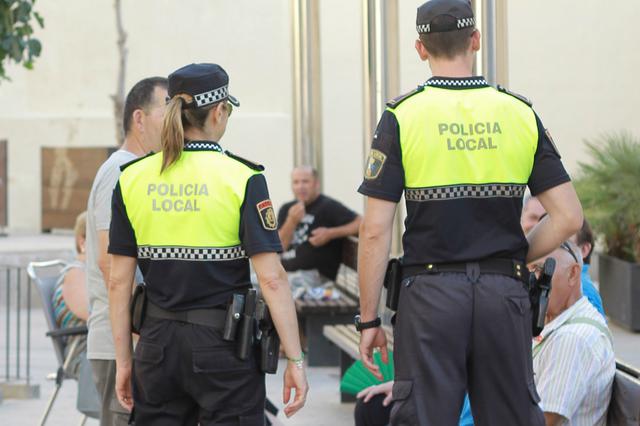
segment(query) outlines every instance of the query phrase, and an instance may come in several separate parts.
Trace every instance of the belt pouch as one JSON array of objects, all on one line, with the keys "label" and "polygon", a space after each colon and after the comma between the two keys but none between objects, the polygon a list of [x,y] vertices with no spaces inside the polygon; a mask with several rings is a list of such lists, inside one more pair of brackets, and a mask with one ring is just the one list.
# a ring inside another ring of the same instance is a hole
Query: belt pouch
[{"label": "belt pouch", "polygon": [[131,322],[131,329],[132,333],[139,334],[143,324],[144,319],[146,312],[147,303],[146,286],[144,283],[137,284],[133,294],[130,306]]},{"label": "belt pouch", "polygon": [[387,291],[386,306],[393,311],[397,310],[402,279],[401,260],[397,258],[394,258],[389,260],[384,280],[384,285]]}]

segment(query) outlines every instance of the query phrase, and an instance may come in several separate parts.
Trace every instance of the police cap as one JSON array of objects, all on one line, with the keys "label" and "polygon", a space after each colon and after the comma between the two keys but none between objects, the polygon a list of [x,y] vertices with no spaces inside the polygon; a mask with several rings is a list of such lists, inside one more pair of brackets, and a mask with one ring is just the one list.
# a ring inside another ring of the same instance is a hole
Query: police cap
[{"label": "police cap", "polygon": [[228,89],[229,77],[226,71],[220,66],[216,64],[205,63],[187,65],[171,73],[168,78],[168,92],[169,98],[173,98],[176,94],[187,94],[194,98],[190,104],[184,106],[188,108],[198,108],[222,101],[227,100],[235,106],[241,105],[236,98],[230,95]]},{"label": "police cap", "polygon": [[[416,29],[419,34],[427,33],[444,32],[460,30],[464,28],[475,26],[475,21],[473,11],[469,0],[430,0],[420,6],[417,10]],[[434,19],[441,16],[447,16],[451,18],[443,20],[434,24]]]}]

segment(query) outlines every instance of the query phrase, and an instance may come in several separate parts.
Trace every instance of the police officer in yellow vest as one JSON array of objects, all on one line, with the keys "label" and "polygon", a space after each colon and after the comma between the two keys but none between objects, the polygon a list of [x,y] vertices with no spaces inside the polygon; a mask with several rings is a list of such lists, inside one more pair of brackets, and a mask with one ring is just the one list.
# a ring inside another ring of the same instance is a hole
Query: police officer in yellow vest
[{"label": "police officer in yellow vest", "polygon": [[[483,77],[471,75],[475,54],[481,46],[469,0],[431,0],[418,7],[416,49],[421,60],[429,62],[433,77],[413,91],[388,103],[376,130],[360,192],[368,197],[360,233],[359,268],[361,311],[358,327],[361,331],[360,352],[365,363],[376,375],[380,372],[372,362],[372,350],[377,347],[386,358],[386,338],[378,323],[377,308],[390,245],[395,208],[404,191],[407,213],[403,243],[403,277],[394,331],[395,378],[391,419],[392,425],[457,425],[466,389],[469,393],[474,419],[478,425],[544,425],[532,374],[530,301],[523,281],[526,263],[547,254],[581,227],[582,209],[550,136],[526,99],[488,85]],[[526,238],[519,225],[523,194],[527,185],[549,214]]]},{"label": "police officer in yellow vest", "polygon": [[[113,254],[109,284],[110,311],[116,351],[116,392],[121,403],[135,413],[135,422],[139,425],[264,425],[265,391],[264,374],[260,372],[254,350],[246,361],[236,357],[236,345],[222,339],[227,301],[250,288],[249,258],[255,268],[262,292],[289,360],[284,376],[284,403],[291,402],[284,410],[289,417],[304,405],[307,389],[295,311],[286,276],[277,254],[281,249],[275,216],[261,167],[223,150],[218,142],[224,133],[233,106],[240,103],[228,93],[228,74],[217,64],[192,64],[179,69],[169,76],[169,100],[162,133],[162,151],[127,164],[114,191],[109,253]],[[132,362],[129,304],[136,261],[144,276],[148,298],[146,313]]]}]

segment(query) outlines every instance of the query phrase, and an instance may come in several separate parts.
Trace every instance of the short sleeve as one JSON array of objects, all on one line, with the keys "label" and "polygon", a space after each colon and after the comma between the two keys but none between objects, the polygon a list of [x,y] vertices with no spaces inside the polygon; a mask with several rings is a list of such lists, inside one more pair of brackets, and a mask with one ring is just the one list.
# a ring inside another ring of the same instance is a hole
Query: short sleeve
[{"label": "short sleeve", "polygon": [[113,254],[137,258],[137,244],[134,231],[126,211],[126,207],[124,203],[119,181],[114,188],[111,202],[112,206],[111,211],[111,223],[109,229],[109,242],[108,253]]},{"label": "short sleeve", "polygon": [[119,166],[115,163],[110,163],[109,167],[105,168],[100,180],[96,183],[94,205],[93,210],[95,217],[95,224],[96,230],[108,230],[110,225],[112,209],[112,195],[119,178],[120,172]]},{"label": "short sleeve", "polygon": [[289,210],[293,203],[290,202],[285,204],[279,209],[278,216],[278,229],[280,229],[286,220]]},{"label": "short sleeve", "polygon": [[556,413],[568,419],[572,418],[577,410],[594,378],[598,367],[595,364],[596,360],[587,344],[578,334],[565,332],[554,337],[539,354],[539,371],[535,371],[536,377],[536,387],[541,399],[540,405],[543,411]]},{"label": "short sleeve", "polygon": [[248,257],[264,252],[281,252],[282,248],[277,231],[278,225],[273,206],[269,196],[266,180],[262,174],[255,174],[248,180],[245,192],[245,198],[241,209],[240,232],[240,237],[242,245]]},{"label": "short sleeve", "polygon": [[331,222],[331,226],[335,227],[345,225],[353,221],[357,217],[356,213],[338,201],[332,200],[329,209],[327,216]]},{"label": "short sleeve", "polygon": [[528,185],[533,196],[535,196],[558,185],[571,181],[562,163],[560,155],[550,135],[549,131],[545,129],[539,117],[536,114],[536,119],[538,130],[538,144],[534,159],[534,165],[529,180]]},{"label": "short sleeve", "polygon": [[394,114],[388,110],[383,113],[379,122],[374,136],[365,171],[364,179],[358,190],[361,194],[394,202],[399,202],[404,188],[404,173],[402,162],[398,123]]}]

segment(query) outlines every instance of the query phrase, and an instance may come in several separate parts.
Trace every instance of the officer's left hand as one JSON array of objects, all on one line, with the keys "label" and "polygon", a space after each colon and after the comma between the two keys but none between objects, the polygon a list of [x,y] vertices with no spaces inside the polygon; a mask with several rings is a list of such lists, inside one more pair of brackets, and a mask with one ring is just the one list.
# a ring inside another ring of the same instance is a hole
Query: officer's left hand
[{"label": "officer's left hand", "polygon": [[380,349],[382,362],[386,364],[389,362],[388,358],[387,341],[385,333],[381,327],[376,327],[362,330],[361,335],[359,349],[362,361],[365,366],[378,380],[382,381],[383,377],[381,372],[379,366],[374,363],[373,354],[374,347]]},{"label": "officer's left hand", "polygon": [[318,227],[311,232],[311,235],[308,240],[313,247],[319,247],[324,245],[331,241],[332,237],[330,228],[325,227]]},{"label": "officer's left hand", "polygon": [[133,401],[131,381],[131,367],[121,366],[117,366],[115,387],[116,393],[118,400],[122,406],[130,412],[132,411],[133,407]]},{"label": "officer's left hand", "polygon": [[[293,362],[288,362],[284,374],[283,403],[288,404],[284,408],[284,412],[287,417],[291,417],[293,415],[304,406],[308,389],[308,384],[305,372],[303,368],[299,368]],[[295,392],[293,401],[289,403],[290,402],[292,389]]]}]

